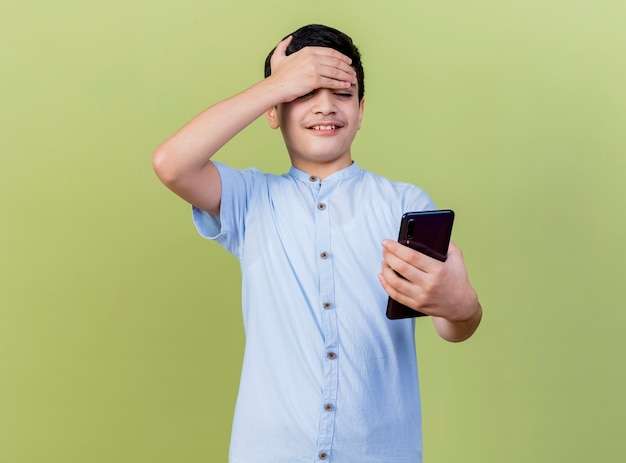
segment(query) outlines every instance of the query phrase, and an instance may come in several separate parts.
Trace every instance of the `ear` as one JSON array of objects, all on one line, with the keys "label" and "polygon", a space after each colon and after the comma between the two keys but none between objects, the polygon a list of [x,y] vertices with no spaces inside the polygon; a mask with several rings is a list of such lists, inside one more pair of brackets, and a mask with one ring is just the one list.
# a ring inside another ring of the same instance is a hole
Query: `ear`
[{"label": "ear", "polygon": [[362,128],[361,127],[361,123],[363,116],[364,111],[365,101],[366,100],[362,99],[359,106],[359,112],[358,129]]},{"label": "ear", "polygon": [[269,126],[273,129],[275,129],[279,128],[279,124],[277,114],[277,109],[276,105],[265,112],[265,116],[267,121],[268,121]]}]

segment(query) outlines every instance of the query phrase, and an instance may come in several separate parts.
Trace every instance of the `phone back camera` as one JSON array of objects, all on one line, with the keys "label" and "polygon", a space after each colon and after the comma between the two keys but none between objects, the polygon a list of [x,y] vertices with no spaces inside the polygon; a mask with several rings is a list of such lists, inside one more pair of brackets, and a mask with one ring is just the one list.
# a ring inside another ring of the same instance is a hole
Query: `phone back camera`
[{"label": "phone back camera", "polygon": [[414,219],[409,219],[408,223],[407,224],[406,238],[407,240],[411,240],[413,238],[414,232],[414,225],[415,227]]}]

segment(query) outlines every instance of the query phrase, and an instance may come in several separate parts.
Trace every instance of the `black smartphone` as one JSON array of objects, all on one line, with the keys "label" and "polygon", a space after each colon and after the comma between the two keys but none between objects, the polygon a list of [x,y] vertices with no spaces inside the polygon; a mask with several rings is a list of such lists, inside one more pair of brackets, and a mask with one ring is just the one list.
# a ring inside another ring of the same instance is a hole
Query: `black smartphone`
[{"label": "black smartphone", "polygon": [[[398,242],[438,260],[443,261],[447,260],[447,255],[455,213],[451,210],[436,210],[434,211],[408,212],[402,216]],[[422,313],[397,302],[389,297],[386,314],[390,320],[426,316]]]}]

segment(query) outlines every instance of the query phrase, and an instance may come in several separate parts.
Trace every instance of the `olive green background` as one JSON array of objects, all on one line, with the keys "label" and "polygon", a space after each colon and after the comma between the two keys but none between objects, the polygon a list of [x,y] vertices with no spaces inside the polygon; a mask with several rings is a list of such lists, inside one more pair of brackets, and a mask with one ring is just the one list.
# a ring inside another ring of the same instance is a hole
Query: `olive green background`
[{"label": "olive green background", "polygon": [[[366,113],[352,153],[361,166],[395,179],[415,183],[427,189],[438,205],[458,212],[453,239],[462,246],[469,270],[486,312],[478,333],[465,344],[449,344],[437,338],[428,319],[419,320],[417,332],[424,414],[425,462],[614,462],[625,458],[626,401],[624,285],[626,182],[626,2],[615,0],[439,0],[313,2],[156,0],[94,2],[65,0],[55,2],[2,0],[0,14],[0,463],[92,463],[225,462],[244,340],[241,324],[238,263],[231,255],[194,233],[189,207],[165,189],[152,173],[150,158],[155,147],[197,112],[261,79],[264,56],[282,36],[307,23],[321,22],[347,31],[361,48],[366,69]],[[280,137],[260,119],[217,155],[219,160],[279,173],[289,168]]]}]

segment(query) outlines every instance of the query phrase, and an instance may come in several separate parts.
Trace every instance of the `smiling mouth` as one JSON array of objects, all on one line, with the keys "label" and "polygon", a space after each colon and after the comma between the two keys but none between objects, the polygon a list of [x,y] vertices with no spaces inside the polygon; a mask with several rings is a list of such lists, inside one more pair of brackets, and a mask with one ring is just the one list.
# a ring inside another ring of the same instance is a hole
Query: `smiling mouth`
[{"label": "smiling mouth", "polygon": [[318,125],[313,125],[309,127],[310,130],[317,131],[329,131],[336,130],[342,128],[342,126],[337,124],[322,124]]}]

